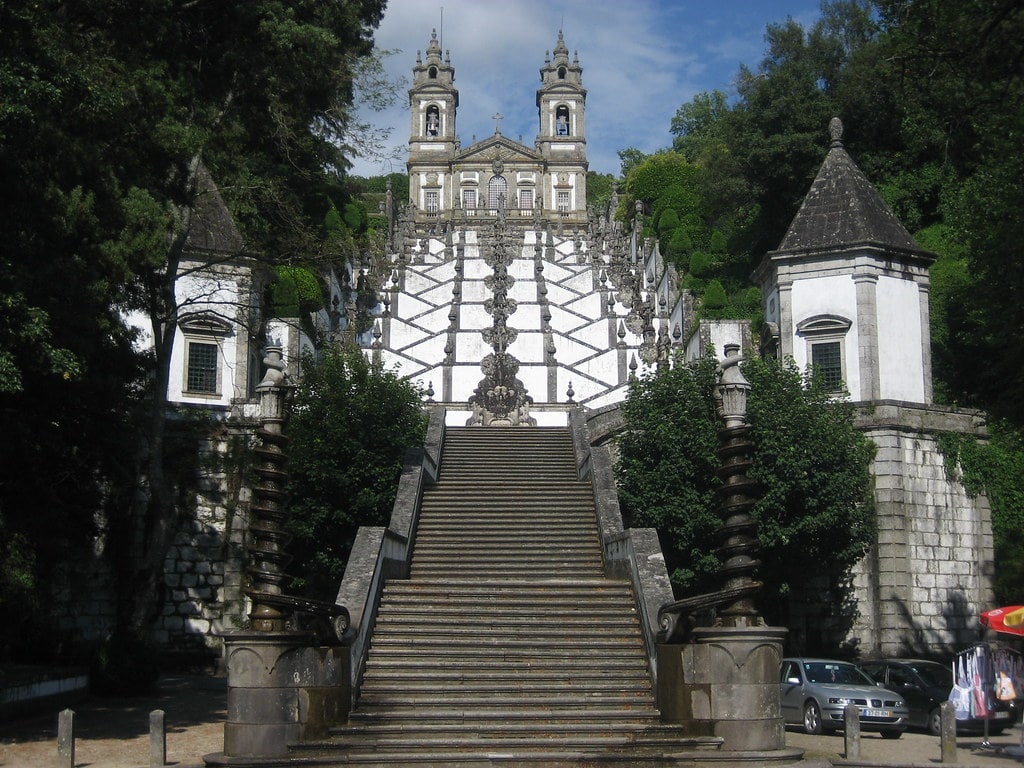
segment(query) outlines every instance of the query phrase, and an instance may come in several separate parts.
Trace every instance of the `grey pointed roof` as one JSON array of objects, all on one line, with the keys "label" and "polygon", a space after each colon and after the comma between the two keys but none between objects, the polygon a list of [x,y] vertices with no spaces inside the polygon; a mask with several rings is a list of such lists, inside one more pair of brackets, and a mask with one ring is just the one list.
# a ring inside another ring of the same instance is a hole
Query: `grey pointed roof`
[{"label": "grey pointed roof", "polygon": [[842,122],[834,117],[829,127],[832,140],[829,151],[811,187],[777,251],[827,250],[861,244],[930,255],[919,246],[846,151],[842,142]]},{"label": "grey pointed roof", "polygon": [[211,175],[205,165],[200,161],[196,170],[196,186],[197,192],[188,226],[186,245],[190,250],[218,252],[224,254],[233,254],[241,252],[244,247],[244,241]]}]

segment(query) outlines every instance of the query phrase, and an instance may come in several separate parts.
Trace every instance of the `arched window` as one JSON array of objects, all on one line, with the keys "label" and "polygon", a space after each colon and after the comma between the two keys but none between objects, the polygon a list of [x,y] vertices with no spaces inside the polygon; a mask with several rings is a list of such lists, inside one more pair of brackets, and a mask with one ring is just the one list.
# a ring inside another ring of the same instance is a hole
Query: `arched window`
[{"label": "arched window", "polygon": [[558,76],[559,80],[565,80],[567,75],[567,69],[563,66],[558,68]]},{"label": "arched window", "polygon": [[438,75],[438,70],[435,66],[431,66],[428,71],[428,77],[431,79],[436,79]]},{"label": "arched window", "polygon": [[426,111],[426,136],[439,136],[439,108],[435,105],[430,105]]},{"label": "arched window", "polygon": [[569,109],[566,105],[559,105],[556,109],[556,135],[562,136],[566,136],[570,135]]},{"label": "arched window", "polygon": [[806,340],[806,352],[808,364],[829,392],[840,392],[844,390],[847,373],[845,362],[845,338],[853,323],[849,319],[835,315],[817,315],[799,322],[796,327],[797,334]]},{"label": "arched window", "polygon": [[488,210],[497,210],[504,207],[507,200],[507,182],[501,175],[495,175],[488,181]]}]

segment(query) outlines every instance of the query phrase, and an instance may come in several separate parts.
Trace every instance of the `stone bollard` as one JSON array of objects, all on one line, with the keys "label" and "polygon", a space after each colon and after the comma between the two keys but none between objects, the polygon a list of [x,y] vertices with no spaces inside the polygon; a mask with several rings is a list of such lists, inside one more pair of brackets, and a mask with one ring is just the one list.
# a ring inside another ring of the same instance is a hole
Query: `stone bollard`
[{"label": "stone bollard", "polygon": [[844,711],[844,737],[845,759],[859,759],[861,756],[861,732],[859,716],[859,707],[855,704],[846,704]]},{"label": "stone bollard", "polygon": [[58,718],[57,759],[57,768],[75,768],[75,753],[74,710],[66,709],[60,712]]},{"label": "stone bollard", "polygon": [[161,710],[155,710],[150,713],[149,751],[150,755],[150,768],[162,768],[166,763],[166,741],[165,712]]},{"label": "stone bollard", "polygon": [[940,762],[946,764],[954,764],[958,762],[957,751],[955,709],[952,702],[946,701],[940,705],[941,720],[940,737]]}]

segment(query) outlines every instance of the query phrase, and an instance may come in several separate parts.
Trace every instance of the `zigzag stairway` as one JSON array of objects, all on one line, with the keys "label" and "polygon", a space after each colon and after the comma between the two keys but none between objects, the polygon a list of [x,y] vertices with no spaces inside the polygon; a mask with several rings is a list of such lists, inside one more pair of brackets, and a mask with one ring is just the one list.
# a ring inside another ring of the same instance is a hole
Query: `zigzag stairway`
[{"label": "zigzag stairway", "polygon": [[339,765],[471,766],[680,765],[713,758],[719,740],[686,738],[677,729],[660,724],[631,584],[605,577],[591,485],[577,479],[571,436],[567,428],[449,428],[446,432],[439,482],[424,492],[409,580],[390,580],[385,588],[356,705],[348,725],[335,731],[329,740],[297,749],[292,760]]}]

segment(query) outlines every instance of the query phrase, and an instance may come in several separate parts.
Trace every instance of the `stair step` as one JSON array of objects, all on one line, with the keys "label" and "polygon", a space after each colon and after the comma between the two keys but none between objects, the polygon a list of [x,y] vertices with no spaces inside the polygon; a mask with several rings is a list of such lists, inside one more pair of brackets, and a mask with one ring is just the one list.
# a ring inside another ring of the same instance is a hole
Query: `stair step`
[{"label": "stair step", "polygon": [[462,627],[479,631],[480,627],[507,630],[535,631],[548,625],[555,626],[577,628],[590,632],[598,625],[603,633],[613,627],[634,628],[638,625],[634,612],[603,611],[597,617],[590,611],[578,613],[574,615],[561,612],[546,612],[542,609],[535,609],[534,613],[524,615],[519,612],[508,612],[503,614],[487,613],[457,613],[453,611],[442,613],[437,611],[389,610],[378,615],[377,625],[401,624],[416,627],[433,625],[448,626],[456,619]]},{"label": "stair step", "polygon": [[607,761],[637,766],[636,756],[646,755],[661,762],[667,749],[690,755],[706,745],[660,725],[632,587],[628,581],[606,578],[592,486],[579,480],[570,432],[564,428],[483,429],[447,428],[441,459],[441,479],[423,492],[408,579],[385,581],[356,705],[348,727],[335,729],[331,740],[292,753],[310,764],[358,764],[434,766],[512,764],[543,766],[596,764]]},{"label": "stair step", "polygon": [[568,691],[561,695],[539,692],[531,695],[525,692],[498,698],[492,693],[486,692],[458,694],[446,692],[406,693],[400,692],[392,695],[363,690],[360,693],[360,706],[370,707],[383,706],[424,710],[434,706],[453,708],[469,708],[480,711],[527,709],[558,707],[576,710],[599,710],[603,708],[617,708],[626,705],[653,707],[654,699],[650,691],[625,692],[612,694],[577,691]]},{"label": "stair step", "polygon": [[409,580],[389,580],[384,589],[394,594],[411,594],[415,595],[440,594],[455,597],[471,597],[482,600],[491,600],[505,598],[534,600],[540,598],[548,599],[554,597],[586,602],[603,596],[632,597],[632,592],[628,583],[597,577],[573,579],[553,578],[542,580],[532,580],[513,583],[506,579],[496,581],[493,576],[489,579],[483,579],[473,585],[450,584],[443,580],[413,582]]},{"label": "stair step", "polygon": [[458,684],[489,682],[500,683],[511,682],[550,683],[561,684],[567,682],[605,684],[610,680],[638,680],[642,682],[650,680],[646,670],[639,665],[623,665],[616,669],[606,669],[596,670],[590,665],[566,669],[560,667],[554,670],[542,667],[496,667],[454,668],[448,665],[428,668],[421,664],[403,666],[380,664],[368,665],[364,677],[364,686],[370,680],[383,683],[398,680],[414,683],[420,681],[433,683]]}]

